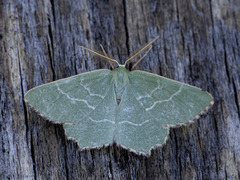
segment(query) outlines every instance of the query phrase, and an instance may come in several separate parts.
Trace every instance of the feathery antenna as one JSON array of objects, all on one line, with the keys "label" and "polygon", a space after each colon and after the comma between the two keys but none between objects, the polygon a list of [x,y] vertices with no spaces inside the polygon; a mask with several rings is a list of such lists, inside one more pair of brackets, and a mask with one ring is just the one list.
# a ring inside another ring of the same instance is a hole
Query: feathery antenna
[{"label": "feathery antenna", "polygon": [[[124,65],[125,66],[129,63],[133,61],[133,59],[137,57],[138,56],[147,49],[149,48],[150,49],[146,52],[148,53],[151,48],[150,46],[152,46],[150,45],[160,37],[158,36],[144,46],[138,51],[127,59]],[[138,64],[143,58],[141,58],[137,61],[137,65]],[[147,55],[148,54],[144,54],[144,57]],[[135,68],[135,63],[134,66]]]},{"label": "feathery antenna", "polygon": [[[104,59],[109,62],[112,67],[113,67],[113,64],[117,64],[119,67],[119,63],[114,59],[107,57],[107,56],[96,51],[85,47],[83,46],[79,46],[82,48],[100,57]],[[106,52],[104,51],[103,51],[104,53]]]}]

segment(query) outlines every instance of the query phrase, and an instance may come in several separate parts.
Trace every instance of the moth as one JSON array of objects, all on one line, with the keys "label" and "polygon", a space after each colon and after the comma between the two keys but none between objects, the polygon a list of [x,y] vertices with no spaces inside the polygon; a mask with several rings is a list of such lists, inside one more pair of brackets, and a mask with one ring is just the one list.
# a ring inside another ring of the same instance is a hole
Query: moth
[{"label": "moth", "polygon": [[[109,57],[105,52],[101,53],[85,47],[82,48],[108,61],[113,70],[106,69],[102,69],[84,73],[42,85],[34,88],[27,92],[25,96],[25,102],[37,111],[44,118],[57,123],[62,123],[67,136],[76,140],[82,149],[100,147],[115,143],[134,152],[146,155],[150,153],[151,149],[165,142],[169,132],[169,127],[182,125],[191,123],[210,108],[214,103],[213,98],[209,93],[193,86],[169,79],[158,75],[138,70],[133,70],[136,66],[146,55],[152,47],[152,43],[159,37],[156,37],[137,52],[128,58],[123,66],[114,59]],[[132,67],[131,71],[127,70],[126,66],[146,50],[146,52]]]}]

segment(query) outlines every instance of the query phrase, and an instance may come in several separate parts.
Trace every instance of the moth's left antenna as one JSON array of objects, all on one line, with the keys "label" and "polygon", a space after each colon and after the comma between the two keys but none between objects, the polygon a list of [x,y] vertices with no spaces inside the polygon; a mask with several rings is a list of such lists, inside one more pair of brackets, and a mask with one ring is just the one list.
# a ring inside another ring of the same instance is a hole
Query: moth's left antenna
[{"label": "moth's left antenna", "polygon": [[135,57],[136,58],[137,57],[143,52],[147,49],[148,49],[147,53],[143,54],[145,55],[137,61],[135,66],[135,64],[134,63],[134,67],[143,59],[143,57],[145,57],[152,47],[151,48],[152,43],[158,39],[160,37],[158,36],[151,41],[145,45],[139,50],[127,59],[124,65],[125,66],[129,63],[133,61]]}]

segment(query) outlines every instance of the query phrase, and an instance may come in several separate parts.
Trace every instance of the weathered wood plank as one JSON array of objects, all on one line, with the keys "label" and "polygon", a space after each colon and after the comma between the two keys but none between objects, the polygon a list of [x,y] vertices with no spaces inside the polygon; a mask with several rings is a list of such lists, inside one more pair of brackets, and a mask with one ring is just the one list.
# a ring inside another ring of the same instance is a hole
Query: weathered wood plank
[{"label": "weathered wood plank", "polygon": [[[208,1],[178,0],[105,1],[64,0],[54,1],[6,1],[0,2],[0,145],[0,179],[96,179],[195,179],[240,179],[240,104],[240,10],[240,2],[231,0],[227,2],[212,0]],[[99,50],[99,44],[103,45],[106,51],[122,63],[132,51],[158,35],[159,39],[154,45],[152,50],[138,68],[197,86],[210,92],[215,97],[215,104],[212,109],[195,123],[189,126],[171,129],[166,145],[153,151],[152,156],[148,158],[134,154],[120,148],[115,145],[101,149],[81,151],[73,141],[66,139],[61,125],[55,125],[42,119],[35,113],[27,110],[23,100],[23,95],[31,88],[41,84],[80,73],[100,68],[105,68],[109,66],[97,58],[80,49],[77,45],[82,45]]]}]

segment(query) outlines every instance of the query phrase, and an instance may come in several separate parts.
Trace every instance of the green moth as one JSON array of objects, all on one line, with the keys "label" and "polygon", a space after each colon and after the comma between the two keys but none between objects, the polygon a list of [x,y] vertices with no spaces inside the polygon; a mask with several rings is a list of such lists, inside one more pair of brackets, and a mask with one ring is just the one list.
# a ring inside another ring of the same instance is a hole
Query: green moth
[{"label": "green moth", "polygon": [[[126,61],[124,65],[120,65],[115,59],[109,58],[103,49],[103,54],[84,47],[81,47],[108,61],[114,70],[103,69],[92,71],[56,81],[34,88],[27,92],[25,96],[25,101],[44,118],[54,122],[63,124],[67,136],[76,140],[81,148],[96,148],[115,143],[134,152],[146,155],[151,153],[151,149],[165,142],[169,131],[169,127],[182,125],[191,123],[210,108],[213,104],[213,97],[208,93],[198,88],[157,75],[138,70],[133,70],[129,71],[124,67],[141,53],[150,50],[152,44],[158,37],[146,45]],[[133,69],[142,59],[141,57],[133,66]],[[147,54],[146,52],[143,57]]]}]

